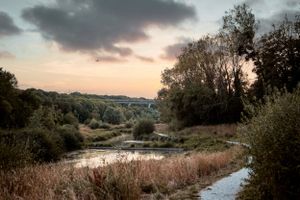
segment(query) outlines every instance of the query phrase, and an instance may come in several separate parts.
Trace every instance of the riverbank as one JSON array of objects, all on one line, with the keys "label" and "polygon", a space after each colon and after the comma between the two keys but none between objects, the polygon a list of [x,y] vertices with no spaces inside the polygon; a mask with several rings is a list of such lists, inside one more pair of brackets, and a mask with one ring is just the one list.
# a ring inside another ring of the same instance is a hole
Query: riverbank
[{"label": "riverbank", "polygon": [[76,169],[72,167],[60,164],[34,166],[16,170],[9,172],[0,172],[0,199],[72,199],[147,199],[151,197],[167,196],[180,189],[199,182],[206,177],[228,167],[241,156],[241,148],[234,147],[223,152],[207,153],[191,153],[191,155],[179,155],[159,160],[140,160],[127,162],[119,161],[110,165],[93,169],[89,168],[84,168]]}]

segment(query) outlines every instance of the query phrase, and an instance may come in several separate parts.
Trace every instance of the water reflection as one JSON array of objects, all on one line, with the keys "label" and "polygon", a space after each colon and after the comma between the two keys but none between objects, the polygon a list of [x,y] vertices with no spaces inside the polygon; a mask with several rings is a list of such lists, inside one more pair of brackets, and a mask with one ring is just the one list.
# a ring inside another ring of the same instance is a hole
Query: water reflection
[{"label": "water reflection", "polygon": [[91,149],[87,150],[84,150],[72,152],[65,156],[66,161],[64,162],[73,164],[75,168],[87,167],[94,168],[107,165],[118,161],[124,162],[128,162],[134,160],[151,160],[149,159],[159,160],[165,157],[164,155],[158,153],[148,152],[147,153],[141,152],[130,152],[126,151],[110,150],[102,150]]}]

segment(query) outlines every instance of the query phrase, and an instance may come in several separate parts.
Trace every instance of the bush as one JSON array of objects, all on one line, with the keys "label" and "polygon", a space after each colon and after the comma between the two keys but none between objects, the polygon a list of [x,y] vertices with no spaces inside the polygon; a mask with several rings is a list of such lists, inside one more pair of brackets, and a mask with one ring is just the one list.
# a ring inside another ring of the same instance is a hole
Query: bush
[{"label": "bush", "polygon": [[100,123],[95,119],[94,118],[89,122],[88,126],[92,129],[96,129],[99,128]]},{"label": "bush", "polygon": [[65,125],[59,128],[58,129],[59,132],[61,137],[62,137],[64,145],[64,149],[67,151],[71,151],[73,150],[80,149],[81,147],[81,142],[83,142],[83,137],[80,133],[74,126],[70,125]]},{"label": "bush", "polygon": [[47,131],[49,130],[37,129],[35,129],[28,131],[29,137],[32,137],[32,143],[31,147],[32,147],[31,151],[35,157],[35,160],[40,161],[44,161],[48,162],[58,160],[64,151],[63,146],[63,142],[61,138],[58,133]]},{"label": "bush", "polygon": [[124,117],[125,119],[123,112],[119,109],[117,109],[112,107],[108,107],[105,111],[103,117],[103,121],[111,124],[119,124],[124,121]]},{"label": "bush", "polygon": [[65,124],[69,124],[74,126],[74,127],[78,128],[79,123],[77,118],[76,118],[72,112],[67,113],[66,115],[64,115],[63,119],[63,123]]},{"label": "bush", "polygon": [[44,161],[48,162],[58,160],[60,156],[64,151],[62,138],[60,136],[57,132],[53,131],[53,132],[46,129],[42,129],[38,128],[39,129],[25,129],[17,132],[16,137],[16,141],[26,141],[26,145],[27,145],[29,150],[32,155],[34,160],[40,162]]},{"label": "bush", "polygon": [[133,129],[133,136],[135,139],[139,139],[143,137],[143,135],[147,135],[153,133],[154,129],[155,129],[154,126],[154,122],[152,120],[146,119],[141,119],[141,120],[137,122]]},{"label": "bush", "polygon": [[260,107],[257,115],[245,123],[240,130],[247,133],[247,134],[251,148],[249,153],[253,160],[250,166],[253,172],[250,178],[248,187],[246,187],[245,191],[247,199],[300,199],[300,169],[299,171],[300,162],[300,89],[293,94],[286,94],[267,102],[265,106]]},{"label": "bush", "polygon": [[22,167],[31,162],[32,162],[32,156],[28,149],[26,147],[25,141],[22,142],[20,141],[17,142],[15,139],[15,134],[1,131],[0,134],[0,170],[8,170],[13,168]]}]

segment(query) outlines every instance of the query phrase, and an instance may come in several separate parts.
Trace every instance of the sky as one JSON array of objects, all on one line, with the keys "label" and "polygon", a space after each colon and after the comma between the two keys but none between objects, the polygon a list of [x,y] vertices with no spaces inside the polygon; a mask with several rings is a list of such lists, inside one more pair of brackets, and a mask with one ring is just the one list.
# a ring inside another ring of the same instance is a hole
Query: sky
[{"label": "sky", "polygon": [[245,3],[249,5],[259,22],[259,33],[263,33],[272,28],[271,23],[277,23],[286,16],[292,19],[300,10],[300,2],[296,0],[162,0],[10,0],[0,0],[0,66],[16,75],[19,87],[23,89],[33,87],[49,91],[68,92],[78,91],[84,93],[119,95],[153,98],[161,87],[160,78],[161,72],[166,68],[171,68],[176,62],[176,56],[187,43],[198,39],[207,34],[215,34],[221,25],[221,20],[224,13],[235,5]]}]

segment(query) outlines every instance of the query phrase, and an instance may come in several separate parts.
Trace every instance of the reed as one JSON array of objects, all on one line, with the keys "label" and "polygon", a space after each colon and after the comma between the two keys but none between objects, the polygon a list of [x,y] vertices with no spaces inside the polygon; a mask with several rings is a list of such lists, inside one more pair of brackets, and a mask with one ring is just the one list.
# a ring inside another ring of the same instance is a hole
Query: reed
[{"label": "reed", "polygon": [[92,169],[90,168],[84,168],[76,169],[72,167],[61,164],[30,166],[12,171],[0,171],[0,199],[6,200],[15,199],[31,199],[29,200],[42,199],[48,200],[57,199],[104,199],[108,200],[119,199],[127,200],[141,199],[144,193],[162,193],[166,194],[188,185],[194,184],[202,178],[228,166],[238,155],[240,151],[236,147],[223,152],[209,153],[195,153],[188,156],[180,155],[159,160],[142,160],[126,162],[126,157],[122,158],[116,163],[102,167]]}]

